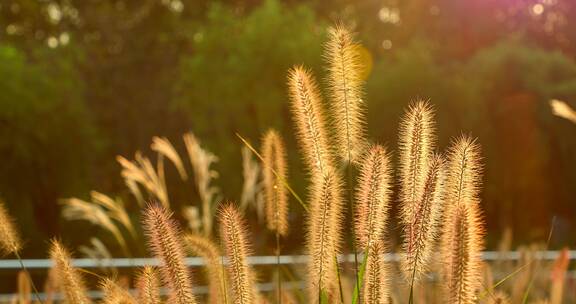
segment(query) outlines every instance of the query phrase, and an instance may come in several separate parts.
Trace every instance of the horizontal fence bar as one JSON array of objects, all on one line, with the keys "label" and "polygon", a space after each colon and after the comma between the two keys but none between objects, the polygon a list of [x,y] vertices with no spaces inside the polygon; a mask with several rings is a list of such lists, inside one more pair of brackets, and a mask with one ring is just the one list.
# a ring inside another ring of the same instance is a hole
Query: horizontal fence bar
[{"label": "horizontal fence bar", "polygon": [[[155,266],[159,265],[159,260],[152,258],[128,258],[96,259],[81,258],[72,260],[73,266],[81,268],[129,268],[146,266],[148,265]],[[483,251],[482,256],[483,260],[487,261],[506,260],[518,260],[522,257],[522,252],[516,251],[512,251],[504,253],[496,251]],[[53,265],[50,259],[25,259],[21,261],[29,269],[48,269]],[[280,256],[280,264],[285,265],[294,265],[307,263],[308,259],[308,255],[289,255],[285,256]],[[252,265],[277,265],[277,256],[252,256],[248,258],[248,263]],[[534,253],[534,258],[544,260],[554,260],[560,255],[560,251],[538,251]],[[20,261],[13,259],[0,260],[0,271],[4,269],[21,269]],[[204,265],[203,259],[199,257],[189,257],[185,259],[186,265],[190,267],[199,267]],[[395,262],[400,261],[401,255],[396,253],[384,254],[384,260]],[[354,262],[354,255],[350,254],[348,255],[340,255],[338,259],[341,262]],[[572,260],[576,259],[576,250],[569,251],[569,258]]]}]

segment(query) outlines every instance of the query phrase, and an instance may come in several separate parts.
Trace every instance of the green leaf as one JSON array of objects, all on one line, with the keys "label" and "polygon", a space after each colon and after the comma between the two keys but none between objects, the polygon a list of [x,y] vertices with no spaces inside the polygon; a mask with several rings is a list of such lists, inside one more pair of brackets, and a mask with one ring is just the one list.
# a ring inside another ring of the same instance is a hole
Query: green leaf
[{"label": "green leaf", "polygon": [[360,284],[362,284],[364,275],[365,273],[367,263],[369,250],[367,249],[365,254],[364,255],[363,261],[361,265],[360,270],[358,277],[358,281],[359,283],[355,285],[352,304],[356,304],[358,303],[359,291]]}]

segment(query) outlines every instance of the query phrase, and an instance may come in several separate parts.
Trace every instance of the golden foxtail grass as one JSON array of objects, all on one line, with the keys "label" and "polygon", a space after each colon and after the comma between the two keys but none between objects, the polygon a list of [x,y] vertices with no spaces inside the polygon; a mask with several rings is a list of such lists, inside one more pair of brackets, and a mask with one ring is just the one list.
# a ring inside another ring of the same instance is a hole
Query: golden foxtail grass
[{"label": "golden foxtail grass", "polygon": [[9,253],[13,254],[17,254],[21,250],[22,246],[19,234],[9,214],[2,201],[0,201],[0,251],[3,254]]},{"label": "golden foxtail grass", "polygon": [[363,290],[362,294],[363,298],[363,303],[370,304],[382,304],[389,303],[388,298],[389,289],[388,282],[388,277],[390,272],[384,260],[383,254],[385,249],[382,240],[371,242],[366,262],[366,268],[363,280]]},{"label": "golden foxtail grass", "polygon": [[218,247],[211,239],[198,235],[189,234],[184,237],[185,243],[189,251],[203,258],[207,266],[206,269],[208,277],[209,289],[209,303],[215,304],[224,303],[226,302],[226,292],[223,269],[220,257],[221,255]]},{"label": "golden foxtail grass", "polygon": [[160,286],[158,278],[156,271],[153,267],[149,266],[144,266],[140,271],[136,278],[137,298],[139,303],[144,304],[161,304],[160,295]]},{"label": "golden foxtail grass", "polygon": [[189,271],[184,262],[184,253],[180,236],[180,231],[176,224],[171,218],[171,213],[159,205],[149,205],[145,211],[144,218],[144,226],[148,240],[148,245],[153,253],[161,262],[161,271],[163,282],[169,287],[171,302],[177,304],[193,304],[197,302],[192,292],[192,285]]},{"label": "golden foxtail grass", "polygon": [[282,139],[278,133],[274,130],[270,130],[265,133],[262,143],[263,171],[264,190],[266,202],[266,222],[269,230],[277,232],[284,237],[288,232],[288,196],[287,189],[283,186],[282,181],[287,179],[287,165],[284,145]]},{"label": "golden foxtail grass", "polygon": [[339,25],[328,30],[328,41],[326,45],[325,58],[328,64],[328,84],[331,100],[330,106],[335,132],[335,141],[338,154],[343,161],[347,164],[356,162],[364,152],[366,130],[365,125],[363,97],[362,87],[363,83],[361,76],[363,69],[358,51],[358,46],[351,32],[343,26]]},{"label": "golden foxtail grass", "polygon": [[481,180],[481,172],[479,147],[472,138],[462,136],[453,141],[448,153],[448,168],[446,188],[447,193],[446,200],[447,205],[442,238],[442,259],[445,263],[443,277],[446,295],[450,302],[462,304],[473,303],[477,300],[476,296],[482,279],[482,264],[480,255],[483,248],[483,240],[484,230],[479,207],[478,193]]},{"label": "golden foxtail grass", "polygon": [[410,105],[403,117],[400,125],[399,136],[399,168],[400,190],[399,196],[401,204],[401,208],[402,212],[401,219],[404,225],[410,225],[414,218],[414,213],[417,207],[419,198],[422,196],[427,171],[434,149],[435,136],[434,131],[434,123],[433,112],[428,102],[423,101],[419,101]]},{"label": "golden foxtail grass", "polygon": [[392,182],[391,169],[389,156],[384,147],[377,145],[373,145],[363,157],[357,184],[356,197],[355,234],[358,249],[365,250],[373,242],[378,242],[383,239],[389,216],[389,211],[391,204],[391,188]]},{"label": "golden foxtail grass", "polygon": [[[422,193],[416,204],[409,223],[404,225],[404,234],[402,268],[405,276],[412,285],[418,281],[422,274],[426,271],[440,232],[440,224],[443,208],[444,165],[444,161],[440,155],[435,155],[428,166],[424,181],[424,188]],[[410,214],[410,210],[402,210],[406,214]]]},{"label": "golden foxtail grass", "polygon": [[282,293],[280,265],[280,236],[286,236],[288,232],[288,193],[286,188],[281,182],[287,179],[287,165],[284,144],[279,134],[274,130],[267,130],[262,141],[263,173],[264,192],[266,207],[266,221],[268,229],[275,232],[276,240],[277,272],[277,300],[280,304],[282,300]]},{"label": "golden foxtail grass", "polygon": [[80,273],[72,265],[70,255],[60,242],[54,240],[51,245],[50,256],[53,263],[53,268],[55,272],[55,278],[58,285],[63,292],[64,296],[68,303],[83,304],[87,304],[91,302],[87,295],[83,279]]},{"label": "golden foxtail grass", "polygon": [[221,239],[228,261],[227,269],[232,295],[232,303],[237,304],[251,304],[257,302],[259,295],[255,292],[256,282],[256,277],[254,271],[250,267],[247,261],[247,257],[251,254],[251,246],[247,238],[247,231],[246,225],[242,216],[236,207],[231,202],[220,209],[219,217],[220,221],[220,231]]},{"label": "golden foxtail grass", "polygon": [[324,173],[328,168],[332,166],[332,153],[329,148],[324,112],[318,86],[311,72],[303,67],[298,66],[290,70],[288,79],[289,93],[291,101],[291,111],[304,160],[311,174],[318,172]]},{"label": "golden foxtail grass", "polygon": [[338,270],[336,255],[340,251],[342,235],[343,205],[342,194],[342,183],[341,178],[335,170],[329,170],[324,174],[320,175],[316,175],[312,181],[310,210],[308,219],[307,248],[310,258],[308,269],[308,289],[311,303],[320,302],[321,292],[327,293],[330,297],[334,297],[335,283],[337,282]]},{"label": "golden foxtail grass", "polygon": [[104,299],[102,304],[136,304],[136,301],[127,290],[121,287],[113,280],[109,278],[106,278],[100,283],[102,292],[104,293]]}]

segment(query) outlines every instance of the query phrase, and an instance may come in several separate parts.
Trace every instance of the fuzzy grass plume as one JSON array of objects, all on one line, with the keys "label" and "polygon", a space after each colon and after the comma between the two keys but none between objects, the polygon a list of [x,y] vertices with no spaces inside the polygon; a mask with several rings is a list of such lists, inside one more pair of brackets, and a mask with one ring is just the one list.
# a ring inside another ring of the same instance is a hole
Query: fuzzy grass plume
[{"label": "fuzzy grass plume", "polygon": [[369,254],[366,263],[366,268],[363,281],[363,290],[362,295],[364,300],[361,302],[367,304],[382,304],[389,303],[388,298],[389,288],[387,279],[389,272],[383,256],[384,248],[382,241],[377,241],[370,244]]},{"label": "fuzzy grass plume", "polygon": [[377,145],[373,145],[368,151],[361,161],[361,166],[357,185],[356,196],[355,234],[357,241],[357,248],[361,250],[367,249],[371,242],[378,242],[383,238],[388,220],[391,201],[391,186],[392,180],[389,156],[384,147]]},{"label": "fuzzy grass plume", "polygon": [[365,129],[364,106],[362,96],[362,89],[363,81],[361,76],[363,68],[358,51],[358,46],[351,32],[343,26],[339,25],[328,30],[329,39],[325,49],[325,56],[328,67],[328,81],[331,100],[330,107],[333,118],[333,126],[335,130],[335,141],[339,157],[347,164],[356,162],[364,151],[366,128]]},{"label": "fuzzy grass plume", "polygon": [[19,234],[16,228],[10,215],[5,207],[3,202],[0,200],[0,251],[3,254],[9,253],[13,254],[17,254],[21,251],[22,246]]},{"label": "fuzzy grass plume", "polygon": [[266,205],[266,219],[268,229],[277,232],[284,237],[288,232],[288,193],[282,182],[283,180],[287,180],[287,165],[285,148],[281,136],[274,130],[268,130],[264,136],[262,146],[263,168],[264,190]]},{"label": "fuzzy grass plume", "polygon": [[242,216],[234,205],[230,203],[222,208],[219,212],[221,241],[223,244],[228,261],[227,269],[232,295],[232,303],[237,304],[249,304],[256,303],[258,295],[255,291],[255,276],[254,272],[250,267],[247,261],[247,257],[251,254],[251,249],[247,237],[247,231],[244,220]]},{"label": "fuzzy grass plume", "polygon": [[83,279],[79,272],[72,266],[70,254],[67,251],[58,241],[54,240],[51,245],[50,253],[50,257],[53,263],[53,267],[55,274],[56,281],[63,293],[65,298],[68,303],[83,304],[91,303],[90,299],[87,296],[86,290]]},{"label": "fuzzy grass plume", "polygon": [[113,280],[109,278],[105,278],[100,284],[102,290],[104,294],[104,299],[102,304],[136,304],[136,301],[127,290],[121,287]]},{"label": "fuzzy grass plume", "polygon": [[144,226],[148,240],[148,245],[153,253],[161,262],[161,272],[163,281],[168,287],[170,291],[171,303],[180,304],[193,304],[197,302],[192,292],[192,285],[189,271],[184,262],[184,252],[182,246],[182,242],[179,236],[180,232],[176,224],[171,218],[171,213],[162,207],[157,205],[149,205],[146,210],[144,216]]},{"label": "fuzzy grass plume", "polygon": [[409,225],[413,222],[415,209],[417,208],[418,201],[422,195],[427,171],[434,148],[435,137],[434,132],[434,123],[433,112],[428,102],[423,101],[419,101],[410,105],[403,117],[400,125],[399,146],[399,167],[400,189],[399,195],[401,206],[401,219],[404,225]]},{"label": "fuzzy grass plume", "polygon": [[206,270],[208,275],[209,289],[209,303],[216,304],[225,303],[226,297],[225,279],[224,277],[223,268],[220,257],[221,256],[220,251],[217,245],[213,243],[210,239],[199,235],[189,234],[185,236],[184,240],[187,247],[191,252],[203,258],[206,264]]},{"label": "fuzzy grass plume", "polygon": [[321,292],[332,293],[337,279],[337,272],[336,255],[340,250],[342,235],[343,206],[342,193],[342,182],[340,177],[336,171],[328,170],[326,174],[315,177],[312,182],[310,210],[308,219],[307,250],[310,256],[310,260],[308,268],[309,292],[311,302],[319,301],[319,295]]},{"label": "fuzzy grass plume", "polygon": [[465,135],[453,141],[449,153],[446,204],[447,202],[447,212],[444,224],[442,240],[442,258],[444,262],[444,284],[447,297],[451,303],[475,303],[478,290],[480,286],[482,271],[481,251],[483,247],[484,230],[480,212],[478,194],[481,181],[481,172],[479,147],[474,140]]},{"label": "fuzzy grass plume", "polygon": [[298,66],[291,69],[289,73],[288,81],[292,115],[295,124],[297,136],[304,156],[304,160],[309,169],[310,173],[321,172],[325,172],[331,166],[332,158],[328,143],[328,137],[322,104],[318,86],[310,71],[302,67]]},{"label": "fuzzy grass plume", "polygon": [[161,304],[160,295],[160,286],[157,275],[156,271],[153,267],[149,266],[145,266],[140,272],[136,278],[137,298],[139,303],[144,304]]},{"label": "fuzzy grass plume", "polygon": [[445,175],[444,170],[444,161],[440,155],[435,155],[427,169],[423,191],[415,207],[412,219],[404,228],[404,235],[402,268],[406,277],[412,284],[417,281],[427,268],[439,235],[443,208],[443,191]]}]

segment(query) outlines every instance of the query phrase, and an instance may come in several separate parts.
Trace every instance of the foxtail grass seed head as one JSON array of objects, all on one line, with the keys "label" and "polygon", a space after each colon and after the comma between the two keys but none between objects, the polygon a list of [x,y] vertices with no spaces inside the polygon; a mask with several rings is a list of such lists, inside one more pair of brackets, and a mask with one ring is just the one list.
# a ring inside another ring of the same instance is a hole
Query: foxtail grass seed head
[{"label": "foxtail grass seed head", "polygon": [[225,280],[223,272],[223,268],[220,257],[221,255],[217,245],[213,243],[213,241],[206,237],[198,235],[187,234],[184,239],[188,249],[194,254],[202,257],[207,265],[206,269],[209,283],[209,303],[214,304],[225,303]]},{"label": "foxtail grass seed head", "polygon": [[156,271],[153,267],[149,266],[145,266],[140,272],[137,277],[136,281],[136,285],[138,298],[139,303],[144,304],[161,304],[160,295],[160,286],[158,278]]},{"label": "foxtail grass seed head", "polygon": [[286,236],[288,232],[288,193],[285,185],[287,178],[287,168],[286,153],[282,139],[278,133],[273,130],[268,130],[264,136],[262,147],[263,167],[264,191],[266,203],[266,217],[267,227],[269,230],[278,232],[281,236]]},{"label": "foxtail grass seed head", "polygon": [[362,295],[364,299],[363,303],[370,304],[385,304],[389,303],[388,299],[389,293],[389,288],[387,278],[389,274],[389,271],[383,257],[384,251],[384,246],[381,240],[373,243],[369,247],[364,278],[363,290]]},{"label": "foxtail grass seed head", "polygon": [[384,147],[377,145],[373,145],[363,157],[359,173],[356,194],[356,203],[355,232],[357,240],[357,249],[364,250],[369,246],[370,242],[377,242],[383,238],[388,219],[392,193],[391,188],[392,181],[391,172],[390,158]]},{"label": "foxtail grass seed head", "polygon": [[480,150],[475,141],[469,137],[462,136],[453,141],[448,153],[448,172],[446,201],[447,205],[446,220],[444,221],[442,241],[442,258],[445,264],[443,269],[446,293],[451,303],[475,303],[482,276],[481,252],[483,248],[484,226],[479,207],[479,200],[478,195],[481,181]]},{"label": "foxtail grass seed head", "polygon": [[442,239],[443,261],[445,262],[444,271],[444,284],[446,293],[450,303],[469,304],[478,302],[477,295],[481,287],[482,277],[482,269],[481,250],[483,250],[484,227],[480,212],[478,202],[468,204],[462,204],[458,206],[453,206],[449,216],[445,223],[445,234]]},{"label": "foxtail grass seed head", "polygon": [[335,130],[336,147],[339,157],[346,163],[356,162],[364,151],[366,130],[365,125],[365,114],[362,87],[363,83],[362,74],[363,68],[359,52],[359,46],[355,41],[351,32],[343,26],[339,25],[328,30],[328,42],[325,48],[325,57],[328,68],[328,81],[331,100],[330,107],[333,119],[332,124]]},{"label": "foxtail grass seed head", "polygon": [[454,139],[448,151],[448,162],[447,197],[447,203],[452,206],[464,203],[467,204],[479,202],[479,193],[481,182],[482,169],[481,164],[480,148],[476,141],[470,137],[466,136],[461,136],[458,138]]},{"label": "foxtail grass seed head", "polygon": [[422,194],[428,166],[434,150],[435,135],[434,134],[434,119],[432,109],[428,102],[423,101],[419,101],[411,104],[402,118],[399,133],[399,167],[400,189],[399,197],[403,213],[401,219],[405,225],[409,225],[418,201]]},{"label": "foxtail grass seed head", "polygon": [[291,110],[293,119],[305,162],[308,167],[310,173],[319,172],[324,172],[331,164],[332,153],[329,148],[327,131],[321,99],[318,87],[310,71],[298,65],[290,70],[288,79],[289,93],[291,101]]},{"label": "foxtail grass seed head", "polygon": [[180,237],[180,231],[176,224],[171,218],[171,213],[161,206],[152,204],[147,207],[144,216],[144,226],[148,240],[148,245],[155,257],[159,259],[161,263],[161,271],[163,282],[168,286],[173,303],[178,304],[193,304],[197,302],[192,292],[192,285],[189,271],[184,262],[184,253]]},{"label": "foxtail grass seed head", "polygon": [[54,240],[51,245],[50,253],[50,257],[53,263],[53,267],[55,274],[56,281],[63,293],[65,298],[68,303],[83,304],[91,303],[90,299],[87,296],[86,290],[83,279],[79,272],[72,266],[70,254],[67,251],[58,241]]},{"label": "foxtail grass seed head", "polygon": [[14,254],[18,253],[21,250],[22,246],[19,234],[14,224],[12,219],[4,205],[5,204],[0,200],[0,252],[3,254],[9,253]]},{"label": "foxtail grass seed head", "polygon": [[103,304],[136,304],[135,300],[128,291],[117,285],[117,284],[113,279],[105,278],[101,283],[101,288],[104,294],[104,299]]},{"label": "foxtail grass seed head", "polygon": [[[421,276],[428,268],[430,259],[433,253],[440,231],[441,220],[443,208],[445,171],[443,158],[439,155],[435,155],[428,166],[422,194],[417,203],[409,223],[404,226],[404,235],[402,267],[406,278],[412,283],[418,281]],[[411,210],[402,210],[404,216],[408,216]]]},{"label": "foxtail grass seed head", "polygon": [[310,257],[308,268],[309,282],[309,301],[314,304],[318,299],[318,295],[319,291],[331,292],[337,279],[337,272],[336,255],[340,252],[343,216],[342,183],[341,178],[335,170],[328,170],[325,174],[316,176],[312,181],[310,209],[308,222],[307,247]]},{"label": "foxtail grass seed head", "polygon": [[219,214],[221,242],[223,243],[226,255],[228,259],[227,271],[231,287],[233,304],[249,304],[256,303],[257,297],[255,290],[256,277],[253,270],[250,267],[247,261],[247,257],[251,254],[251,247],[247,237],[247,230],[246,225],[242,216],[236,207],[231,202],[222,207]]}]

